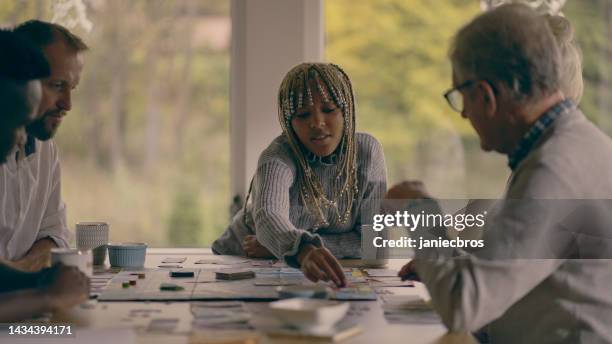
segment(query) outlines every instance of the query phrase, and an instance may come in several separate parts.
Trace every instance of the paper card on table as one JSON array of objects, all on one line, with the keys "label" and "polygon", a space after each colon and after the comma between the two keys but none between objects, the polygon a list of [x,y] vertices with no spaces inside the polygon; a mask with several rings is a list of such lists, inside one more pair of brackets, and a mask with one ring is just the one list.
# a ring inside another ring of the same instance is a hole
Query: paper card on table
[{"label": "paper card on table", "polygon": [[90,285],[93,286],[104,286],[108,284],[109,280],[105,280],[101,281],[97,280],[90,280]]},{"label": "paper card on table", "polygon": [[336,291],[333,299],[343,301],[373,300],[377,300],[377,296],[373,289],[369,287],[349,287],[345,288],[342,288]]},{"label": "paper card on table", "polygon": [[441,323],[441,319],[433,309],[430,303],[426,301],[418,295],[385,295],[380,298],[384,301],[382,306],[385,318],[390,324],[437,324]]},{"label": "paper card on table", "polygon": [[230,258],[225,258],[221,264],[226,265],[233,265],[250,263],[250,260],[245,259],[241,259],[237,257],[228,257]]},{"label": "paper card on table", "polygon": [[224,260],[213,258],[210,258],[206,259],[201,259],[196,261],[195,264],[204,264],[225,265],[233,265],[249,263],[250,262],[249,260],[239,259],[224,259]]},{"label": "paper card on table", "polygon": [[238,269],[224,269],[226,270],[217,271],[216,274],[216,278],[222,280],[235,280],[255,278],[255,274],[252,270]]},{"label": "paper card on table", "polygon": [[144,309],[131,309],[130,311],[130,315],[134,315],[140,313],[144,314],[145,313],[161,313],[161,311],[160,309],[146,308]]},{"label": "paper card on table", "polygon": [[244,305],[244,302],[240,301],[212,301],[210,302],[192,302],[191,305],[192,308],[200,307],[201,308],[225,308],[242,309]]},{"label": "paper card on table", "polygon": [[191,304],[190,310],[194,317],[192,324],[194,328],[250,328],[249,324],[250,314],[245,311],[243,302],[230,301],[226,302],[195,302]]},{"label": "paper card on table", "polygon": [[185,257],[167,257],[162,260],[162,263],[182,263],[186,261],[188,259]]},{"label": "paper card on table", "polygon": [[158,318],[156,319],[152,319],[147,328],[147,331],[152,332],[172,332],[176,327],[180,319],[174,318]]},{"label": "paper card on table", "polygon": [[197,319],[216,319],[220,318],[229,317],[236,312],[232,310],[219,309],[200,307],[192,307],[191,310],[192,315]]},{"label": "paper card on table", "polygon": [[254,281],[254,286],[288,286],[299,285],[303,283],[302,279],[294,279],[290,278],[290,279],[268,278],[260,278]]},{"label": "paper card on table", "polygon": [[204,317],[199,316],[194,319],[192,323],[195,327],[209,327],[230,324],[247,324],[252,317],[247,313],[232,313],[226,311],[222,312],[218,312],[217,316],[212,316],[208,314]]},{"label": "paper card on table", "polygon": [[385,295],[381,297],[383,304],[383,309],[385,312],[392,311],[415,310],[431,310],[432,308],[431,304],[419,296],[417,295]]},{"label": "paper card on table", "polygon": [[276,263],[278,261],[276,260],[251,260],[250,263],[251,266],[256,267],[270,267]]},{"label": "paper card on table", "polygon": [[391,324],[417,324],[422,325],[441,324],[442,320],[436,312],[430,310],[428,311],[416,311],[401,313],[385,313],[384,316],[386,321]]},{"label": "paper card on table", "polygon": [[392,278],[388,277],[382,278],[372,278],[368,279],[369,285],[372,287],[380,288],[383,287],[414,287],[414,283],[411,281],[403,281],[399,278],[396,277]]},{"label": "paper card on table", "polygon": [[369,277],[397,277],[398,275],[398,271],[389,269],[366,269],[366,272]]},{"label": "paper card on table", "polygon": [[285,268],[281,268],[277,271],[281,274],[288,275],[301,275],[303,274],[301,270],[296,268],[286,267]]}]

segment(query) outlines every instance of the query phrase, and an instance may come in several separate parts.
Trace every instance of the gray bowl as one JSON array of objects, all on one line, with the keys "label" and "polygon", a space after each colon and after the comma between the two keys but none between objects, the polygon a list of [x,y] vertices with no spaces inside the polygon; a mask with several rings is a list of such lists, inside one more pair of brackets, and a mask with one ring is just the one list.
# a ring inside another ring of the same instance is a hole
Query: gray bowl
[{"label": "gray bowl", "polygon": [[112,243],[108,245],[108,253],[111,266],[129,268],[141,268],[144,266],[147,244],[145,243]]}]

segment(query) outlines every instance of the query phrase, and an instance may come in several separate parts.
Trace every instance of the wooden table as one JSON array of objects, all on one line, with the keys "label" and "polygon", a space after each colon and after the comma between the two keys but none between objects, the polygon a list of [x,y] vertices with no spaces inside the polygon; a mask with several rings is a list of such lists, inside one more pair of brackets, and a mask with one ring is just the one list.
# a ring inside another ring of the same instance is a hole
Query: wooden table
[{"label": "wooden table", "polygon": [[[139,343],[188,343],[191,330],[192,315],[189,302],[98,302],[93,309],[84,309],[79,307],[68,314],[55,316],[54,321],[75,323],[77,338],[89,336],[89,341],[96,339],[104,343],[120,344],[121,340],[128,342],[134,338]],[[440,324],[431,325],[415,324],[388,324],[385,319],[379,301],[372,301],[368,303],[370,310],[364,314],[361,325],[365,331],[361,334],[349,339],[345,343],[381,344],[386,343],[475,343],[474,338],[466,334],[447,334],[444,326]],[[192,263],[200,259],[210,258],[212,254],[209,249],[148,249],[145,265],[146,268],[156,268],[164,258],[173,256],[188,257],[187,263],[180,264],[185,268],[199,268]],[[173,334],[155,334],[144,331],[146,327],[152,318],[179,318],[179,323]],[[415,288],[387,288],[395,294],[416,294],[428,299],[427,292],[422,284],[417,283]],[[134,309],[156,309],[158,313],[145,317],[129,317],[129,312]],[[405,261],[401,260],[390,260],[388,268],[399,269]],[[115,329],[134,329],[130,332],[132,337],[126,336],[119,338],[122,332]],[[280,343],[279,341],[263,337],[262,343]],[[289,343],[284,339],[281,343]],[[260,308],[263,303],[258,303]]]}]

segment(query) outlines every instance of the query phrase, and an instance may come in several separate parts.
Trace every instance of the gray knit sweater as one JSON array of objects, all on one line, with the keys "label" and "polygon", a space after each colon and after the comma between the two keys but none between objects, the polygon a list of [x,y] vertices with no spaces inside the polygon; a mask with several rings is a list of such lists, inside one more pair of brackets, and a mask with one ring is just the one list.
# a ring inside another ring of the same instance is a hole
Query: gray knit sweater
[{"label": "gray knit sweater", "polygon": [[[358,190],[349,222],[343,225],[339,223],[335,211],[328,209],[326,216],[329,226],[316,229],[317,219],[305,206],[300,197],[300,186],[296,177],[299,164],[295,158],[285,136],[278,136],[261,154],[253,182],[252,202],[247,205],[246,217],[243,210],[238,212],[225,232],[212,245],[213,252],[218,254],[237,255],[245,255],[241,243],[246,235],[256,234],[258,241],[278,258],[287,260],[291,265],[296,265],[292,258],[298,253],[300,245],[308,243],[318,246],[325,246],[338,258],[361,257],[361,216],[368,216],[372,213],[378,211],[378,206],[386,191],[386,171],[382,145],[370,134],[356,133],[357,157],[357,172]],[[334,187],[333,183],[336,166],[318,159],[310,163],[313,171],[318,177],[328,197],[331,197]],[[339,205],[340,214],[344,214],[345,209]]]}]

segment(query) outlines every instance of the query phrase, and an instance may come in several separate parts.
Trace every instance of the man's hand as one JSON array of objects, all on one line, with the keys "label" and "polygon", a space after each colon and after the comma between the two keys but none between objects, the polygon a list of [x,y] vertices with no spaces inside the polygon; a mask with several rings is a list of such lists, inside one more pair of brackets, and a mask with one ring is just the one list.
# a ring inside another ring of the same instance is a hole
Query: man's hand
[{"label": "man's hand", "polygon": [[274,255],[265,247],[258,242],[256,236],[252,235],[247,235],[242,243],[243,249],[248,257],[255,258],[274,258]]},{"label": "man's hand", "polygon": [[50,252],[42,252],[35,254],[29,254],[22,258],[16,261],[13,261],[11,265],[16,268],[23,271],[34,272],[38,271],[42,269],[50,266]]},{"label": "man's hand", "polygon": [[34,272],[46,267],[50,267],[50,249],[58,247],[53,240],[46,238],[37,241],[23,258],[12,262],[12,266],[18,269],[25,271],[29,271]]},{"label": "man's hand", "polygon": [[430,199],[432,198],[421,181],[411,180],[413,181],[404,181],[400,183],[395,185],[388,190],[385,198],[390,199]]},{"label": "man's hand", "polygon": [[415,268],[416,263],[415,260],[411,260],[411,261],[404,265],[401,269],[398,274],[402,281],[409,280],[416,281],[420,281],[420,279],[416,271],[416,266]]},{"label": "man's hand", "polygon": [[88,300],[89,296],[90,281],[88,277],[80,271],[77,267],[61,265],[55,273],[51,284],[46,291],[51,308],[53,311],[64,310]]},{"label": "man's hand", "polygon": [[321,280],[326,282],[332,280],[337,287],[342,287],[346,286],[346,278],[339,262],[338,261],[329,250],[323,247],[319,248],[312,245],[305,245],[298,255],[298,261],[305,276],[310,280],[314,282]]}]

